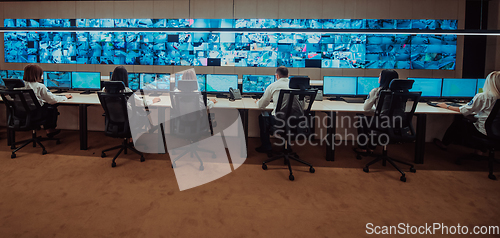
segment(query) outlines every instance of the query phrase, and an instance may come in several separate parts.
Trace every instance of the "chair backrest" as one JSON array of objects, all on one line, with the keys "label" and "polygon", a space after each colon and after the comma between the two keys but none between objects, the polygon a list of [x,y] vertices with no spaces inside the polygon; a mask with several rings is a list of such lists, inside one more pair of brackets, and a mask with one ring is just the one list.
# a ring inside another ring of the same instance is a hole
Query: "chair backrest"
[{"label": "chair backrest", "polygon": [[318,90],[308,90],[286,89],[281,89],[276,107],[275,115],[277,123],[273,129],[279,134],[286,135],[286,139],[294,139],[293,137],[289,137],[289,135],[295,136],[299,134],[307,135],[312,132],[310,127],[311,123],[310,112]]},{"label": "chair backrest", "polygon": [[123,82],[121,81],[106,81],[104,82],[103,83],[103,88],[107,89],[106,90],[106,93],[109,93],[114,94],[124,92],[125,88],[125,86]]},{"label": "chair backrest", "polygon": [[375,113],[375,124],[376,130],[387,133],[391,141],[396,142],[412,141],[415,140],[416,136],[412,123],[413,116],[421,96],[421,92],[409,92],[413,83],[413,80],[393,80],[388,90],[384,90],[380,92],[378,102]]},{"label": "chair backrest", "polygon": [[171,118],[170,123],[172,124],[171,129],[173,134],[181,137],[196,140],[210,136],[210,128],[208,115],[202,94],[199,92],[187,91],[189,92],[171,92],[170,96],[172,108],[171,111]]},{"label": "chair backrest", "polygon": [[40,124],[43,120],[41,112],[41,106],[39,102],[32,89],[7,89],[5,90],[0,90],[0,93],[4,103],[5,103],[8,111],[8,119],[7,123],[9,128],[17,130],[29,130]]},{"label": "chair backrest", "polygon": [[485,127],[487,134],[487,136],[491,138],[496,140],[500,140],[500,99],[497,99],[494,106],[485,123]]},{"label": "chair backrest", "polygon": [[105,134],[109,136],[123,138],[130,137],[130,128],[128,114],[128,100],[132,95],[132,93],[114,93],[98,92],[98,96],[102,106],[105,112]]}]

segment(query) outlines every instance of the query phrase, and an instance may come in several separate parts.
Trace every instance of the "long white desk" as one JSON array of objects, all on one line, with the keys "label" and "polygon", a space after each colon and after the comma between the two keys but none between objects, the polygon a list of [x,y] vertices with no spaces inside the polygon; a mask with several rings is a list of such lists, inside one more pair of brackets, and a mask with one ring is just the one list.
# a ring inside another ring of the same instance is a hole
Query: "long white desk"
[{"label": "long white desk", "polygon": [[[334,143],[336,131],[337,112],[347,112],[364,113],[363,104],[359,103],[347,103],[343,101],[332,101],[326,100],[324,101],[315,101],[312,108],[312,112],[324,112],[328,118],[326,125],[327,133],[327,143],[331,146],[326,146],[326,160],[331,161],[335,161],[335,152]],[[415,146],[415,163],[423,163],[425,147],[426,120],[427,114],[458,114],[460,113],[449,110],[430,106],[425,103],[419,103],[416,110],[415,116],[417,117],[416,128],[417,139]],[[77,92],[69,92],[74,98],[61,103],[63,105],[74,105],[79,107],[80,150],[86,150],[88,138],[87,131],[87,107],[91,105],[100,105],[99,99],[96,93],[88,94],[81,94]],[[243,98],[242,100],[230,101],[228,99],[216,98],[217,102],[214,106],[215,109],[238,109],[243,124],[245,136],[245,141],[248,141],[248,110],[262,110],[256,106],[255,99],[249,98]],[[170,96],[168,94],[160,96],[161,101],[155,104],[150,108],[158,108],[160,117],[163,114],[163,118],[157,118],[161,121],[165,120],[165,110],[171,107]],[[272,102],[265,110],[271,110],[275,107]],[[155,98],[145,95],[146,99],[150,99]]]}]

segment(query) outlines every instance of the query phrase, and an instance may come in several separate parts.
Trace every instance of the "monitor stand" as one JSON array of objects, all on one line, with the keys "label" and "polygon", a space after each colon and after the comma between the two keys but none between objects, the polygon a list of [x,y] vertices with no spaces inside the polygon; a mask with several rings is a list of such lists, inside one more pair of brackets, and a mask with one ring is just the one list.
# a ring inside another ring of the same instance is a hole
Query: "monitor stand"
[{"label": "monitor stand", "polygon": [[88,90],[85,90],[79,94],[90,94],[94,92],[89,90]]},{"label": "monitor stand", "polygon": [[153,92],[148,95],[152,97],[157,97],[163,95],[163,93],[161,92]]},{"label": "monitor stand", "polygon": [[336,97],[332,97],[328,98],[328,100],[333,101],[343,101],[343,99],[339,96],[334,96]]}]

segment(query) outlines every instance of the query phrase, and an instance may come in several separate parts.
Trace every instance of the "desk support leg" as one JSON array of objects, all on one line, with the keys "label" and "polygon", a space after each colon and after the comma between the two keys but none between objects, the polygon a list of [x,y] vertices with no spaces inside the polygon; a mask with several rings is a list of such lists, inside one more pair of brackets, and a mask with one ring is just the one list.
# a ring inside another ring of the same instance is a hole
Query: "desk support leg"
[{"label": "desk support leg", "polygon": [[80,150],[87,150],[88,131],[87,124],[87,105],[85,104],[80,104],[79,107],[79,120],[80,140]]},{"label": "desk support leg", "polygon": [[[166,122],[166,115],[165,117],[166,109],[163,107],[157,107],[158,113],[158,123],[160,126],[160,128],[158,130],[158,154],[162,154],[168,153],[167,147],[165,139],[165,132],[164,130]],[[170,131],[172,131],[172,127],[170,127]],[[163,149],[162,148],[163,145]]]},{"label": "desk support leg", "polygon": [[[244,137],[246,152],[248,155],[248,111],[250,110],[246,109],[238,109],[243,126],[244,133]],[[242,153],[242,156],[246,156],[244,154]],[[241,151],[243,152],[243,150]]]},{"label": "desk support leg", "polygon": [[423,164],[424,162],[425,147],[426,127],[426,121],[427,115],[425,114],[417,114],[416,133],[415,154],[415,161],[413,161],[417,164]]},{"label": "desk support leg", "polygon": [[335,144],[336,124],[336,115],[337,113],[333,111],[328,111],[330,112],[325,112],[327,117],[328,117],[327,123],[326,148],[326,160],[329,161],[334,161],[335,159]]}]

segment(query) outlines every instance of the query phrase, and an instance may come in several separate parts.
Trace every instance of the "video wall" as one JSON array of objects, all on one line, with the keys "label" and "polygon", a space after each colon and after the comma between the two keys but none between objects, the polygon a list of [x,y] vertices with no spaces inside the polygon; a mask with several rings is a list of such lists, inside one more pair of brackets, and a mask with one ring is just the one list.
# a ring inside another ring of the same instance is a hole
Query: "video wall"
[{"label": "video wall", "polygon": [[[81,64],[150,65],[271,67],[279,66],[321,68],[425,69],[455,70],[457,35],[356,34],[306,33],[283,32],[279,34],[279,29],[373,29],[402,29],[453,30],[457,29],[457,20],[437,20],[423,19],[417,20],[369,19],[137,19],[4,19],[4,27],[42,28],[49,27],[99,27],[110,28],[109,32],[94,31],[71,32],[4,32],[5,63],[48,63]],[[264,29],[262,32],[160,32],[142,32],[138,31],[124,32],[113,32],[111,28],[216,28]]]}]

